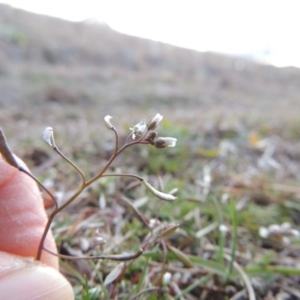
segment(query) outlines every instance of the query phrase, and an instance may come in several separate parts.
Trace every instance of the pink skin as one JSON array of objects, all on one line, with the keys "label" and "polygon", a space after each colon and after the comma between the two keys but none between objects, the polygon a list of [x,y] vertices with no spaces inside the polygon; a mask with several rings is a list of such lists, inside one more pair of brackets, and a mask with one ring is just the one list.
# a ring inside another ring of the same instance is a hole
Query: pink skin
[{"label": "pink skin", "polygon": [[[39,190],[35,182],[25,174],[12,167],[0,158],[0,246],[0,251],[6,252],[26,257],[36,257],[38,249],[38,245],[44,229],[47,219],[42,200]],[[58,258],[43,251],[41,262],[58,269]],[[49,233],[46,240],[46,247],[53,251],[57,251],[52,234]]]},{"label": "pink skin", "polygon": [[[73,300],[74,296],[72,288],[68,282],[58,271],[58,258],[44,251],[40,262],[33,259],[36,258],[38,247],[47,219],[39,189],[34,181],[25,174],[19,171],[5,162],[0,155],[0,291],[1,299],[25,299],[48,300],[58,299],[63,300]],[[45,244],[48,249],[56,252],[56,246],[51,231],[47,236]]]}]

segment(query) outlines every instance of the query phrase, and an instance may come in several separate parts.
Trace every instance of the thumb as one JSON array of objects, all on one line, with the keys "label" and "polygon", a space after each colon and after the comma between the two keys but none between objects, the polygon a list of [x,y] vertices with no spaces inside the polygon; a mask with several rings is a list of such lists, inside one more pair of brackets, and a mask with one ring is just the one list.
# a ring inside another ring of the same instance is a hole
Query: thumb
[{"label": "thumb", "polygon": [[[40,240],[47,221],[46,213],[43,206],[43,202],[38,188],[35,182],[29,177],[15,168],[6,163],[0,156],[0,198],[1,202],[0,209],[0,251],[2,251],[26,257],[36,257]],[[58,258],[47,253],[43,253],[41,261],[57,269],[58,269]],[[45,244],[46,248],[56,252],[56,246],[51,232],[49,232],[46,239]]]},{"label": "thumb", "polygon": [[32,259],[20,257],[10,254],[4,252],[0,252],[0,283],[1,299],[9,299],[13,300],[24,299],[41,299],[50,300],[57,299],[68,300],[73,299],[73,292],[71,286],[61,274],[53,268],[45,265]]}]

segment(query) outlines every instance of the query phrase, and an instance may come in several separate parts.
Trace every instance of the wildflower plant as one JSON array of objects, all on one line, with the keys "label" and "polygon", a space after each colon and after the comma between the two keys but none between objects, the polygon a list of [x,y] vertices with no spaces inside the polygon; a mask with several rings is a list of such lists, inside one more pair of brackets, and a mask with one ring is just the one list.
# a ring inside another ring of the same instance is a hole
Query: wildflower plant
[{"label": "wildflower plant", "polygon": [[[88,179],[78,166],[61,152],[56,144],[54,136],[54,132],[51,127],[47,127],[43,133],[43,138],[50,147],[69,164],[73,167],[80,176],[81,182],[77,189],[63,204],[59,205],[56,199],[52,193],[31,173],[27,169],[17,157],[13,154],[8,145],[3,131],[0,128],[0,151],[4,159],[11,165],[26,174],[38,183],[49,195],[53,201],[54,205],[54,209],[50,214],[38,246],[36,259],[40,261],[43,251],[45,251],[65,259],[108,259],[118,261],[123,261],[132,260],[141,255],[146,247],[150,244],[173,233],[178,228],[179,224],[156,224],[155,226],[146,220],[136,208],[128,201],[127,205],[131,207],[136,214],[139,220],[143,222],[150,231],[143,244],[137,252],[123,254],[74,256],[58,254],[51,251],[45,247],[45,240],[52,223],[56,215],[69,205],[88,187],[93,183],[101,178],[110,176],[121,177],[129,177],[138,180],[145,186],[147,190],[158,198],[165,201],[173,201],[177,198],[172,194],[165,193],[157,190],[148,182],[143,178],[135,174],[109,173],[107,171],[116,158],[126,149],[132,146],[142,144],[151,145],[157,148],[175,147],[177,139],[170,137],[160,137],[155,130],[163,118],[160,114],[156,114],[152,119],[147,122],[143,120],[138,123],[130,129],[130,132],[123,146],[119,146],[119,135],[116,128],[112,123],[112,116],[105,116],[104,121],[105,127],[113,132],[115,136],[115,146],[112,155],[101,170],[93,177]],[[105,240],[96,232],[95,236],[91,242],[96,247],[105,244]]]}]

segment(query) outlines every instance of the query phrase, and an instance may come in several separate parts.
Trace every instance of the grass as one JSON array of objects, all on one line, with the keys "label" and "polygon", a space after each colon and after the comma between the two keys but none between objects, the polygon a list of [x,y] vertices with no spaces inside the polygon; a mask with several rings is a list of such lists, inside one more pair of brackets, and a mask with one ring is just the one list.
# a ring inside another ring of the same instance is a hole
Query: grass
[{"label": "grass", "polygon": [[[287,134],[290,125],[293,131],[297,121],[291,120],[286,126],[264,122],[246,125],[237,129],[235,123],[227,123],[225,128],[217,122],[200,132],[186,126],[185,121],[171,127],[171,117],[162,123],[161,133],[179,138],[177,147],[164,151],[140,146],[127,150],[112,167],[131,173],[137,173],[148,178],[152,185],[167,192],[178,187],[177,200],[171,204],[158,200],[133,181],[121,178],[103,178],[94,184],[69,207],[56,217],[52,228],[61,254],[86,254],[93,252],[110,254],[135,252],[152,236],[139,218],[141,214],[146,220],[155,219],[160,220],[164,234],[148,243],[142,256],[122,266],[119,277],[105,286],[105,281],[118,264],[110,261],[95,261],[61,262],[61,270],[73,285],[76,299],[197,299],[201,294],[204,299],[228,299],[243,293],[250,299],[264,299],[268,293],[274,295],[287,286],[290,295],[295,296],[300,277],[297,255],[300,243],[299,236],[289,237],[290,244],[286,244],[284,233],[262,239],[259,234],[260,227],[289,222],[294,230],[299,230],[300,206],[297,167],[299,163],[295,150],[298,142],[295,134]],[[72,159],[77,162],[85,173],[91,176],[98,171],[107,159],[112,148],[111,138],[107,135],[99,142],[100,133],[96,130],[85,127],[83,136],[73,131],[76,122],[66,129],[58,127],[57,142]],[[30,133],[19,142],[22,150],[45,158],[37,159],[27,155],[27,161],[42,180],[50,180],[50,185],[58,194],[65,195],[76,188],[79,179],[69,166],[60,160]],[[107,243],[100,249],[88,249],[97,228]],[[263,156],[267,147],[275,147],[271,157],[280,165],[268,165],[268,159]],[[163,284],[162,279],[167,272],[171,274],[170,283]],[[225,140],[228,151],[222,152],[220,146]],[[180,224],[176,232],[168,229],[173,224]],[[221,225],[227,226],[228,232],[219,231]],[[124,133],[131,124],[124,122]],[[261,141],[268,141],[261,149]],[[263,157],[264,164],[258,164]]]},{"label": "grass", "polygon": [[[196,299],[201,295],[207,299],[229,299],[238,293],[248,294],[249,299],[264,299],[265,293],[275,293],[287,284],[291,290],[297,286],[300,278],[297,259],[294,255],[299,249],[300,240],[297,236],[290,239],[290,244],[285,244],[282,236],[276,236],[265,239],[259,236],[259,227],[290,222],[292,227],[299,230],[298,219],[300,208],[297,201],[297,189],[293,189],[297,174],[284,174],[295,162],[287,156],[285,152],[274,152],[273,158],[280,163],[289,161],[285,170],[281,169],[261,170],[255,163],[262,156],[262,151],[250,144],[245,131],[238,132],[230,140],[239,150],[238,154],[221,157],[219,152],[215,155],[201,158],[196,151],[205,143],[208,152],[210,144],[214,147],[224,138],[203,134],[198,145],[188,150],[187,143],[194,138],[195,133],[176,125],[170,135],[182,139],[177,148],[162,152],[139,148],[128,150],[120,161],[122,169],[142,173],[157,187],[167,191],[177,187],[179,190],[176,202],[168,203],[158,200],[146,193],[144,189],[130,181],[120,178],[104,178],[87,191],[77,202],[56,218],[53,230],[61,250],[70,253],[85,253],[82,240],[88,244],[97,227],[107,242],[100,251],[118,253],[124,253],[137,250],[149,237],[149,229],[145,228],[132,205],[148,220],[155,218],[165,225],[180,224],[176,232],[172,230],[148,245],[143,255],[135,260],[124,264],[112,282],[106,286],[104,282],[119,263],[106,261],[62,262],[62,271],[72,283],[77,299]],[[64,171],[59,182],[65,182],[73,177],[69,171]],[[170,282],[164,286],[161,280],[167,271],[171,274]],[[81,154],[84,161],[93,161],[93,154]],[[264,138],[272,137],[273,132],[271,127]],[[66,168],[59,163],[55,167],[59,174],[61,168]],[[219,231],[220,225],[226,226],[228,231]],[[62,185],[57,182],[54,187],[62,190]],[[280,183],[281,190],[278,190],[279,179],[285,176]],[[253,282],[260,278],[259,287]],[[168,131],[168,122],[162,127]],[[94,173],[95,163],[90,171]],[[75,184],[76,176],[71,181]],[[285,143],[293,143],[292,139]],[[79,149],[73,149],[74,153]]]}]

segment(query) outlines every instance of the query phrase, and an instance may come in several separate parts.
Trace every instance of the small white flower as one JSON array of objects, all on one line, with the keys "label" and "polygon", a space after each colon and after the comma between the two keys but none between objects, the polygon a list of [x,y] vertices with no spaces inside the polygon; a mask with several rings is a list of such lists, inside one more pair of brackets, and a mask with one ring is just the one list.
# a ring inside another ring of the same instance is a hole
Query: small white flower
[{"label": "small white flower", "polygon": [[105,116],[104,119],[105,125],[107,129],[112,129],[114,127],[111,123],[111,121],[112,117],[109,115]]},{"label": "small white flower", "polygon": [[55,147],[54,135],[53,130],[51,127],[47,127],[43,132],[43,138],[51,147]]},{"label": "small white flower", "polygon": [[219,231],[223,233],[225,233],[229,232],[229,229],[226,225],[222,224],[219,226]]},{"label": "small white flower", "polygon": [[173,275],[169,272],[165,272],[163,276],[163,283],[164,285],[168,285],[170,283],[172,276]]},{"label": "small white flower", "polygon": [[262,238],[268,238],[269,234],[270,234],[269,230],[265,227],[260,227],[259,230],[259,236]]},{"label": "small white flower", "polygon": [[155,147],[158,148],[175,147],[176,145],[177,140],[176,138],[168,137],[159,137],[155,139],[153,144],[154,144]]},{"label": "small white flower", "polygon": [[152,228],[153,228],[159,225],[160,224],[159,220],[153,218],[149,220],[149,227]]},{"label": "small white flower", "polygon": [[147,126],[148,130],[153,130],[157,127],[159,123],[163,118],[163,116],[158,113],[147,123]]},{"label": "small white flower", "polygon": [[271,224],[273,225],[269,225],[269,230],[272,234],[275,233],[279,233],[281,230],[281,226],[277,224]]},{"label": "small white flower", "polygon": [[132,128],[129,129],[132,131],[132,138],[135,139],[141,136],[144,132],[146,128],[146,122],[147,121],[143,120],[141,121]]},{"label": "small white flower", "polygon": [[106,241],[103,237],[98,236],[100,237],[95,237],[91,240],[93,241],[95,245],[103,245],[107,242]]},{"label": "small white flower", "polygon": [[281,228],[284,229],[290,229],[291,228],[291,224],[287,222],[285,222],[281,224]]},{"label": "small white flower", "polygon": [[296,230],[297,229],[292,229],[291,231],[291,235],[296,236],[296,237],[300,236],[300,231]]}]

